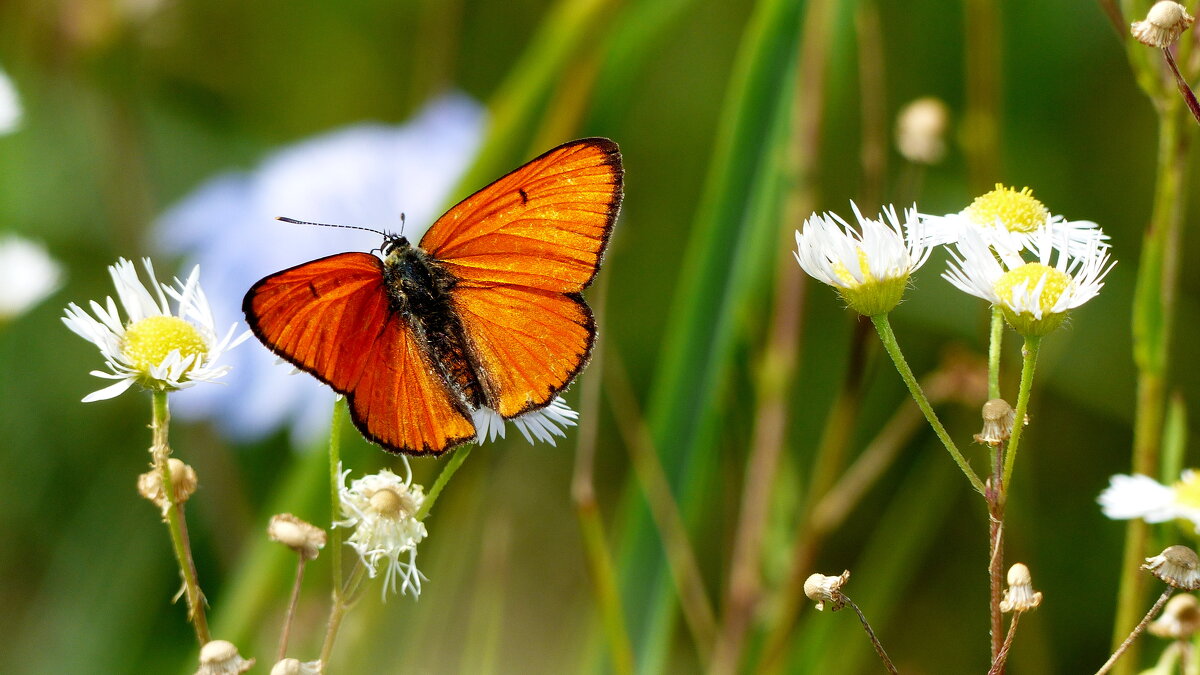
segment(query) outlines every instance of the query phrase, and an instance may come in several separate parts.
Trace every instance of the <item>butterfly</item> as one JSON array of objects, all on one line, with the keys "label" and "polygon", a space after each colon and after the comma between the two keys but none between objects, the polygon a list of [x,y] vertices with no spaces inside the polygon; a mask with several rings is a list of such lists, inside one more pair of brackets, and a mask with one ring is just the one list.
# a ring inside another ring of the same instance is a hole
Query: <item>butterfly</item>
[{"label": "butterfly", "polygon": [[250,329],[269,350],[347,397],[353,423],[365,437],[390,452],[417,455],[438,454],[477,437],[472,413],[486,406],[507,420],[549,405],[585,367],[597,333],[593,314],[580,294],[596,275],[621,204],[623,171],[618,145],[606,138],[586,138],[557,146],[463,200],[437,219],[415,246],[402,235],[384,234],[383,259],[368,252],[346,252],[314,260],[270,275],[255,283],[244,296],[243,309]]}]

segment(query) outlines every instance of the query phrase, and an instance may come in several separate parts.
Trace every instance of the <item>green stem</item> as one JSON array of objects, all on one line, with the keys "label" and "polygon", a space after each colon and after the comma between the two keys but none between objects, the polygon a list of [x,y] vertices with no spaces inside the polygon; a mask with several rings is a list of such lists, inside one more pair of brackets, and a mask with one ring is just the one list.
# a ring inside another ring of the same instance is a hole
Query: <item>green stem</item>
[{"label": "green stem", "polygon": [[999,372],[1002,348],[1004,324],[1003,314],[999,306],[993,306],[991,316],[991,326],[988,359],[988,399],[997,399],[1001,397],[999,378]]},{"label": "green stem", "polygon": [[340,451],[341,422],[348,409],[348,402],[344,396],[338,396],[335,401],[332,414],[329,447],[330,522],[328,533],[330,541],[329,550],[334,553],[331,557],[332,583],[336,602],[341,600],[343,577],[341,548],[343,536],[341,528],[332,526],[339,519],[340,509],[340,490],[342,485]]},{"label": "green stem", "polygon": [[[323,667],[323,672],[328,672],[328,666],[335,641],[346,612],[352,604],[358,590],[366,573],[366,567],[359,559],[344,585],[340,583],[336,585],[325,637],[320,656],[320,661]],[[334,558],[341,557],[335,554]]]},{"label": "green stem", "polygon": [[184,525],[182,514],[177,503],[168,460],[171,452],[168,442],[168,430],[170,417],[166,391],[154,391],[152,397],[152,421],[153,443],[151,450],[154,465],[161,478],[162,491],[166,503],[164,514],[172,544],[173,551],[184,582],[189,619],[193,625],[198,643],[202,646],[210,641],[205,612],[203,595],[198,584],[196,571]]},{"label": "green stem", "polygon": [[934,430],[936,434],[975,490],[986,497],[986,488],[967,462],[952,440],[937,416],[903,356],[886,314],[880,314],[871,317],[883,345],[917,404]]},{"label": "green stem", "polygon": [[1003,480],[998,488],[1000,492],[1000,499],[1003,503],[1010,486],[1012,473],[1024,427],[1037,357],[1040,346],[1041,337],[1026,337],[1022,353],[1023,359],[1020,386],[1015,413],[1014,424],[1005,457]]},{"label": "green stem", "polygon": [[447,483],[465,461],[473,448],[473,443],[462,446],[452,453],[447,463],[433,484],[416,516],[416,520],[423,520],[428,514]]}]

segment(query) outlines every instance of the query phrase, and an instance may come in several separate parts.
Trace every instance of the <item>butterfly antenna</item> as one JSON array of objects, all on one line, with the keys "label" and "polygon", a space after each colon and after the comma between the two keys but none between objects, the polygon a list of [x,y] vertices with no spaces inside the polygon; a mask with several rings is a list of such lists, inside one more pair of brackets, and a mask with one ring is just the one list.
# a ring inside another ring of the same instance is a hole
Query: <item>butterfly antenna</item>
[{"label": "butterfly antenna", "polygon": [[349,225],[333,224],[303,221],[286,217],[275,217],[276,220],[294,224],[309,225],[338,228],[355,229],[371,232],[385,237],[389,236],[385,233],[375,229],[365,227]]},{"label": "butterfly antenna", "polygon": [[401,225],[400,223],[400,234],[402,237],[404,232],[405,218],[405,214],[401,211],[400,216]]}]

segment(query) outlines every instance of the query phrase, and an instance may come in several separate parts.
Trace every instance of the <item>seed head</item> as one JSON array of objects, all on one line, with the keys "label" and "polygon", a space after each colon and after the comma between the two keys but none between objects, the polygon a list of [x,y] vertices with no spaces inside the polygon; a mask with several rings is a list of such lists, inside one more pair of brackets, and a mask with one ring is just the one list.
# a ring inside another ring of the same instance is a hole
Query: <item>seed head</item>
[{"label": "seed head", "polygon": [[845,606],[847,599],[840,590],[848,580],[851,571],[846,570],[839,576],[827,576],[817,573],[812,574],[805,582],[804,589],[806,596],[816,603],[816,610],[823,611],[826,603],[830,603],[830,611],[836,611]]},{"label": "seed head", "polygon": [[1191,27],[1195,20],[1193,16],[1189,15],[1183,5],[1167,0],[1163,0],[1152,6],[1148,12],[1145,20],[1131,23],[1131,33],[1138,41],[1149,46],[1165,49],[1174,43],[1184,31]]},{"label": "seed head", "polygon": [[1200,589],[1200,559],[1192,549],[1181,545],[1175,545],[1169,547],[1158,555],[1147,559],[1142,569],[1149,571],[1161,580],[1173,587],[1190,591]]}]

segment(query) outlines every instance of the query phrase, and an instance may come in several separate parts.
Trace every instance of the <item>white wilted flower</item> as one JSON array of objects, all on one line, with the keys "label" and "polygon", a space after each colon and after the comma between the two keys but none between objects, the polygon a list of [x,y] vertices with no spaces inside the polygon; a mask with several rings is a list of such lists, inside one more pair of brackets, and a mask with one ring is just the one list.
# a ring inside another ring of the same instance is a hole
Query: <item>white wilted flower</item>
[{"label": "white wilted flower", "polygon": [[905,210],[905,220],[902,224],[893,206],[885,207],[878,219],[865,218],[852,201],[851,206],[858,223],[858,230],[833,213],[813,214],[795,235],[797,247],[795,258],[805,272],[820,281],[834,287],[852,309],[862,315],[872,316],[889,313],[901,300],[910,275],[928,260],[930,249],[923,243],[922,224],[915,209]]},{"label": "white wilted flower", "polygon": [[929,245],[950,244],[961,241],[966,232],[977,232],[987,245],[1002,249],[1020,251],[1028,249],[1047,236],[1052,245],[1064,247],[1071,255],[1077,256],[1090,250],[1096,240],[1105,241],[1109,238],[1093,221],[1068,221],[1063,216],[1054,214],[1026,187],[1019,191],[997,183],[995,189],[978,197],[967,207],[960,212],[943,216],[922,216],[925,227],[923,233]]},{"label": "white wilted flower", "polygon": [[[484,132],[485,110],[465,95],[453,94],[432,100],[403,125],[357,124],[305,139],[269,154],[252,170],[223,173],[204,183],[161,216],[154,229],[159,247],[204,267],[208,294],[220,316],[240,316],[243,296],[253,283],[270,273],[334,253],[379,248],[379,235],[355,230],[292,225],[274,220],[278,216],[293,216],[311,221],[367,226],[388,230],[400,227],[400,214],[405,214],[403,234],[414,243],[446,207],[459,180],[476,155]],[[330,396],[328,388],[310,377],[289,377],[295,370],[264,349],[238,349],[228,362],[234,367],[221,391],[193,388],[173,398],[171,412],[182,419],[211,419],[223,433],[241,441],[261,438],[284,426],[298,445],[310,442],[328,432]]]},{"label": "white wilted flower", "polygon": [[370,577],[376,577],[381,562],[385,563],[383,592],[385,599],[389,590],[403,594],[409,592],[419,598],[423,576],[416,567],[417,546],[427,535],[426,526],[417,517],[425,498],[422,486],[413,483],[407,459],[402,457],[406,471],[403,479],[388,469],[353,481],[347,488],[344,484],[351,471],[341,472],[342,487],[338,490],[343,519],[334,523],[335,527],[352,528],[353,532],[346,542],[357,552]]},{"label": "white wilted flower", "polygon": [[18,316],[42,300],[60,287],[62,278],[61,266],[49,256],[44,247],[38,243],[11,234],[0,236],[0,321]]},{"label": "white wilted flower", "polygon": [[1131,34],[1140,42],[1146,45],[1162,49],[1170,47],[1195,21],[1182,4],[1168,0],[1163,0],[1154,4],[1149,10],[1145,20],[1131,23]]},{"label": "white wilted flower", "polygon": [[1151,572],[1155,576],[1172,587],[1192,591],[1200,589],[1200,560],[1195,551],[1186,546],[1174,545],[1163,550],[1159,555],[1148,558],[1141,569]]},{"label": "white wilted flower", "polygon": [[1098,497],[1104,515],[1111,519],[1127,519],[1140,518],[1149,523],[1157,523],[1180,519],[1189,521],[1200,534],[1200,473],[1189,469],[1183,471],[1179,481],[1170,486],[1163,485],[1154,479],[1143,475],[1114,475],[1110,480],[1110,485]]},{"label": "white wilted flower", "polygon": [[201,647],[199,658],[200,666],[195,675],[236,675],[250,670],[255,665],[255,659],[245,659],[239,654],[236,646],[225,640],[212,640]]},{"label": "white wilted flower", "polygon": [[1057,235],[1047,229],[1029,249],[1037,261],[1028,263],[1017,251],[988,244],[978,231],[966,230],[954,248],[950,248],[951,261],[943,277],[957,288],[1000,307],[1010,325],[1024,336],[1043,336],[1057,328],[1065,319],[1069,310],[1075,309],[1097,295],[1103,286],[1103,279],[1116,262],[1110,260],[1108,245],[1094,235],[1089,246],[1080,248],[1075,254],[1069,253],[1067,247],[1055,247],[1051,238]]},{"label": "white wilted flower", "polygon": [[[104,306],[91,300],[92,317],[74,303],[68,304],[63,321],[70,330],[98,346],[109,371],[91,371],[91,375],[118,381],[85,397],[84,402],[108,399],[120,395],[135,383],[149,389],[171,391],[218,379],[229,371],[230,365],[216,365],[222,355],[250,336],[248,330],[235,337],[236,324],[231,326],[223,338],[218,338],[212,312],[199,282],[199,266],[195,267],[185,282],[175,278],[174,287],[159,283],[148,257],[143,262],[150,279],[149,288],[142,283],[132,262],[122,258],[108,268],[127,320],[122,320],[116,301],[108,297]],[[174,312],[168,297],[176,303]]]}]

